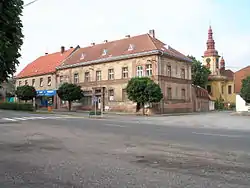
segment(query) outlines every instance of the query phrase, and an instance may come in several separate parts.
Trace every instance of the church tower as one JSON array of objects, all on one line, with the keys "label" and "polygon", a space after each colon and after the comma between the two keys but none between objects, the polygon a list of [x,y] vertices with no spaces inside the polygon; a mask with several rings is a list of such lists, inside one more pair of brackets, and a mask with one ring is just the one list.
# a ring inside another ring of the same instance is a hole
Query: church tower
[{"label": "church tower", "polygon": [[210,25],[208,32],[207,46],[207,50],[204,52],[203,61],[203,65],[207,66],[210,70],[211,71],[211,75],[216,76],[220,76],[220,68],[219,61],[220,55],[219,57],[218,52],[215,48],[215,42],[213,38],[213,34],[211,26]]}]

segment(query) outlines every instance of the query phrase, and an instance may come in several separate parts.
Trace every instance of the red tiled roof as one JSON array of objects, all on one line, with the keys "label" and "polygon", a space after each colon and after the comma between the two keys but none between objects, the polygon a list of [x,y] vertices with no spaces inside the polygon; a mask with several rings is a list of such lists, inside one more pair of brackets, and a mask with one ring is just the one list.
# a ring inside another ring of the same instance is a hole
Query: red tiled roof
[{"label": "red tiled roof", "polygon": [[[151,52],[149,51],[159,50],[177,58],[186,61],[192,61],[184,55],[170,47],[167,48],[164,43],[148,34],[142,34],[144,35],[140,35],[136,36],[108,42],[87,47],[78,49],[73,55],[63,62],[62,66],[73,65],[80,63],[83,63],[91,61],[105,59],[113,57],[118,57],[118,56],[134,54],[145,52]],[[108,51],[106,55],[102,55],[104,49]],[[133,46],[133,50],[128,50],[128,49],[131,44]],[[83,57],[85,58],[80,58]]]},{"label": "red tiled roof", "polygon": [[248,66],[236,72],[235,73],[235,93],[240,93],[240,92],[242,85],[242,80],[246,78],[248,76],[250,76],[250,66]]},{"label": "red tiled roof", "polygon": [[35,76],[51,73],[55,72],[56,71],[56,67],[60,65],[64,59],[68,57],[76,48],[72,48],[68,50],[65,50],[63,54],[60,52],[58,52],[50,54],[45,55],[40,57],[31,63],[26,66],[16,77],[19,78]]},{"label": "red tiled roof", "polygon": [[234,78],[234,72],[232,70],[228,69],[226,70],[221,70],[220,72],[222,76],[226,76],[229,80],[233,80]]}]

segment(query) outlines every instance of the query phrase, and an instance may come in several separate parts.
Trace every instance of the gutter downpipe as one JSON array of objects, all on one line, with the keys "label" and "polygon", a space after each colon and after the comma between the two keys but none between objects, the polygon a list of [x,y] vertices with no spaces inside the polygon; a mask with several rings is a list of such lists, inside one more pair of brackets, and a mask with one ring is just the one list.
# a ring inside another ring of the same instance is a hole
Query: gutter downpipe
[{"label": "gutter downpipe", "polygon": [[[162,88],[161,85],[162,85],[159,78],[160,73],[161,59],[161,58],[164,54],[164,52],[160,51],[159,50],[160,54],[158,57],[158,77],[157,75],[158,79],[158,81],[157,79],[159,86],[160,84],[160,88]],[[160,109],[161,114],[164,114],[164,96],[160,104],[161,105],[159,111]]]}]

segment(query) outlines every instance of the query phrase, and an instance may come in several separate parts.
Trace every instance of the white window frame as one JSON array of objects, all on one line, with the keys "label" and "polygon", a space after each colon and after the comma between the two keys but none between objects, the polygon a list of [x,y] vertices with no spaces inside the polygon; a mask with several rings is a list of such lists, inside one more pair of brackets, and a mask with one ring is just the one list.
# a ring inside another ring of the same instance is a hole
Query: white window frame
[{"label": "white window frame", "polygon": [[[122,67],[122,78],[126,79],[127,77],[128,79],[128,67]],[[127,76],[124,76],[125,75]]]},{"label": "white window frame", "polygon": [[[172,76],[172,69],[171,65],[167,65],[167,76],[170,77]],[[169,70],[169,68],[170,68],[170,69]]]},{"label": "white window frame", "polygon": [[152,76],[153,74],[153,69],[152,66],[153,68],[152,64],[146,64],[146,76]]},{"label": "white window frame", "polygon": [[97,72],[96,70],[96,81],[101,81],[102,78],[100,77],[102,77],[101,72],[99,69]]},{"label": "white window frame", "polygon": [[110,69],[108,69],[108,80],[114,80],[114,69],[112,68]]},{"label": "white window frame", "polygon": [[61,75],[59,78],[59,82],[62,83],[64,82],[64,76]]},{"label": "white window frame", "polygon": [[[84,73],[84,81],[86,82],[90,82],[90,71],[89,73],[88,71]],[[87,77],[87,75],[88,75],[88,76]]]},{"label": "white window frame", "polygon": [[139,77],[143,77],[144,73],[143,75],[144,70],[143,72],[143,66],[140,65],[136,67],[136,76]]},{"label": "white window frame", "polygon": [[44,83],[44,79],[42,78],[40,78],[40,87],[43,87]]},{"label": "white window frame", "polygon": [[79,82],[79,74],[78,73],[74,73],[74,84],[80,83]]},{"label": "white window frame", "polygon": [[181,78],[184,79],[185,79],[186,75],[185,74],[185,68],[182,68],[181,71]]},{"label": "white window frame", "polygon": [[[48,80],[48,81],[47,85],[50,86],[51,86],[52,82],[52,79],[49,75]],[[49,81],[49,79],[50,79],[50,80]]]},{"label": "white window frame", "polygon": [[35,79],[32,79],[32,85],[34,88],[35,84]]},{"label": "white window frame", "polygon": [[114,97],[115,93],[114,95],[114,89],[109,89],[108,92],[109,101],[114,101]]}]

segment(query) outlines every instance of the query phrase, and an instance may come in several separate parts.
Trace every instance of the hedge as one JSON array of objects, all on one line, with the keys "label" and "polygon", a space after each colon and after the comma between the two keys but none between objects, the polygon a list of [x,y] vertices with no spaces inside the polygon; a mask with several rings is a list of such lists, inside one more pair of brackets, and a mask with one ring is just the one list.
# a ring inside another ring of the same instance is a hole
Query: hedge
[{"label": "hedge", "polygon": [[3,102],[1,103],[0,104],[0,109],[9,110],[25,111],[32,111],[34,110],[33,105],[34,104],[19,103],[13,103]]},{"label": "hedge", "polygon": [[97,112],[93,111],[90,111],[89,114],[89,116],[100,115],[102,115],[101,111],[95,111]]}]

